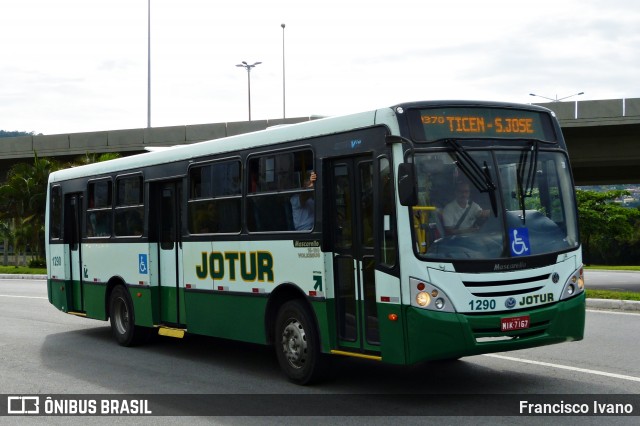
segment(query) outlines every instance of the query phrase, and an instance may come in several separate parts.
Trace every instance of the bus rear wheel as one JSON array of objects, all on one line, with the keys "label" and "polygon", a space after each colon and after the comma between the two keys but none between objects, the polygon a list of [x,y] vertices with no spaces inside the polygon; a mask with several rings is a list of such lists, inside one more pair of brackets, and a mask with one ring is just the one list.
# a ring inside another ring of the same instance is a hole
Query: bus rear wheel
[{"label": "bus rear wheel", "polygon": [[281,307],[276,318],[275,341],[276,353],[280,367],[292,382],[302,385],[309,384],[321,379],[327,367],[325,359],[320,351],[319,337],[316,332],[315,325],[312,315],[304,304],[296,299],[286,303]]},{"label": "bus rear wheel", "polygon": [[122,285],[118,285],[113,290],[111,294],[109,306],[109,311],[112,334],[120,345],[125,346],[134,346],[142,342],[148,336],[148,330],[144,328],[135,325],[135,319],[133,303],[128,290]]}]

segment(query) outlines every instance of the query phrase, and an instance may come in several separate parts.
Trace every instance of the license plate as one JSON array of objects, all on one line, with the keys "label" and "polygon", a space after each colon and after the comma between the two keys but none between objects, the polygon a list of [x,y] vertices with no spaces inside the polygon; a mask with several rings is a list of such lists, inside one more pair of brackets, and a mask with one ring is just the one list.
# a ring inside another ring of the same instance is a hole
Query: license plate
[{"label": "license plate", "polygon": [[501,331],[504,332],[525,329],[529,328],[530,324],[530,316],[518,316],[520,317],[502,318],[501,321]]}]

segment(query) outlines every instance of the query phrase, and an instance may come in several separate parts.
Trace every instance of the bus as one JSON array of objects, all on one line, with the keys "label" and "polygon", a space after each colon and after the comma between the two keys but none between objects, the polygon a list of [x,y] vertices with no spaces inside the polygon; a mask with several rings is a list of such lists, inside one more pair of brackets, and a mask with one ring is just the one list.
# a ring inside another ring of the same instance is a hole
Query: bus
[{"label": "bus", "polygon": [[178,146],[54,172],[48,182],[46,228],[49,302],[64,313],[108,322],[117,343],[128,347],[145,342],[151,334],[181,338],[187,333],[273,346],[283,373],[294,383],[305,384],[324,378],[334,356],[349,356],[402,365],[520,349],[583,339],[585,319],[585,293],[575,194],[569,159],[559,124],[552,111],[535,105],[472,101],[425,101],[400,104],[362,113],[320,119],[236,136]]}]

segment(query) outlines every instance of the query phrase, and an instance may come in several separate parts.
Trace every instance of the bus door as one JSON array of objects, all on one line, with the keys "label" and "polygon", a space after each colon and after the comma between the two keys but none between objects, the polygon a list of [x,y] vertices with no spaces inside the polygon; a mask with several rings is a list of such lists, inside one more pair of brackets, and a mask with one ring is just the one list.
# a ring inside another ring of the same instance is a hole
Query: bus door
[{"label": "bus door", "polygon": [[65,261],[69,263],[68,270],[70,275],[65,278],[71,283],[73,289],[72,298],[67,309],[77,311],[84,311],[83,297],[84,293],[83,282],[87,277],[83,277],[82,256],[82,249],[81,242],[83,215],[82,211],[83,201],[83,193],[65,194],[64,217],[64,251]]},{"label": "bus door", "polygon": [[329,194],[330,212],[335,294],[339,345],[345,349],[360,352],[379,351],[379,338],[375,291],[375,257],[373,231],[373,163],[370,157],[352,157],[354,158],[332,160],[329,165],[331,176]]},{"label": "bus door", "polygon": [[156,227],[151,234],[155,236],[151,249],[152,258],[157,256],[157,266],[152,269],[152,285],[157,285],[159,294],[157,299],[159,304],[158,308],[160,323],[177,326],[184,323],[184,303],[181,291],[182,272],[181,268],[182,260],[181,224],[181,181],[177,180],[151,183],[150,226]]}]

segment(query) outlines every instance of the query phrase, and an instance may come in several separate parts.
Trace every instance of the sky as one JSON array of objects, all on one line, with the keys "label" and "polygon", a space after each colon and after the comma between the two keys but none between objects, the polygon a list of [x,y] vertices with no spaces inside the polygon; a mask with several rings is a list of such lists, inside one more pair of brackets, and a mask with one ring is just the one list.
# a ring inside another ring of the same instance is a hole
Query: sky
[{"label": "sky", "polygon": [[[262,62],[250,71],[252,120],[348,114],[411,101],[445,99],[476,99],[527,103],[547,101],[529,96],[530,92],[553,99],[585,92],[566,101],[640,97],[640,3],[636,0],[546,0],[526,1],[500,0],[317,0],[151,0],[150,58],[151,62],[151,127],[158,127],[248,120],[248,73],[236,64]],[[148,47],[148,0],[0,0],[0,130],[55,134],[147,127]],[[284,44],[284,91],[283,86],[283,40]]]}]

